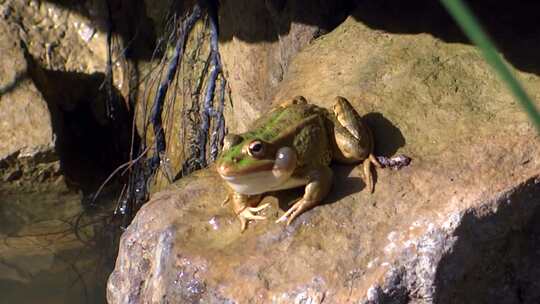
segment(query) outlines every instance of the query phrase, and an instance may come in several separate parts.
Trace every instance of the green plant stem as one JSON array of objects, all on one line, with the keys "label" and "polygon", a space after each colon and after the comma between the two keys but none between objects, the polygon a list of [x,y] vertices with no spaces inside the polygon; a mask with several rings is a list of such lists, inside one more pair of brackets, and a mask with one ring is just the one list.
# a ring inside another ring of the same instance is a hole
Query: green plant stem
[{"label": "green plant stem", "polygon": [[468,37],[480,50],[482,55],[488,64],[490,64],[495,71],[508,87],[513,95],[515,96],[531,119],[536,127],[540,134],[540,114],[536,108],[535,105],[522,86],[512,73],[508,67],[501,58],[493,44],[478,23],[469,8],[460,0],[441,0],[442,3]]}]

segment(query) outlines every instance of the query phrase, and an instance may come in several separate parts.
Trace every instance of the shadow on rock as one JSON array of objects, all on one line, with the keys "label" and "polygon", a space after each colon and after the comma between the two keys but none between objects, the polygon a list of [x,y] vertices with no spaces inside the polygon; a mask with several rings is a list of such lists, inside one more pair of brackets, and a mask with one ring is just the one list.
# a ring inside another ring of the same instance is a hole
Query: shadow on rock
[{"label": "shadow on rock", "polygon": [[[220,12],[221,40],[229,41],[232,37],[249,42],[275,41],[289,32],[293,23],[309,25],[318,27],[321,35],[335,29],[348,16],[352,16],[358,21],[374,29],[395,33],[415,34],[428,33],[447,42],[470,43],[454,21],[438,1],[423,0],[411,1],[395,1],[391,0],[373,1],[352,0],[332,1],[282,0],[266,1],[228,0],[221,3]],[[485,29],[492,37],[507,60],[519,70],[540,74],[540,61],[536,60],[540,45],[540,29],[536,24],[540,17],[540,1],[522,1],[518,4],[507,1],[497,1],[481,0],[469,3]]]},{"label": "shadow on rock", "polygon": [[336,164],[332,166],[334,174],[332,187],[328,196],[323,200],[323,204],[331,204],[337,202],[346,197],[355,193],[360,192],[366,188],[366,185],[362,178],[356,177],[351,177],[350,175],[353,170],[359,170],[360,175],[363,176],[362,171],[363,173],[361,164],[359,165],[346,165]]},{"label": "shadow on rock", "polygon": [[245,0],[229,0],[220,2],[220,41],[230,41],[233,37],[241,40],[254,43],[264,41],[278,41],[281,36],[288,34],[293,23],[297,23],[316,26],[321,34],[329,32],[342,22],[348,15],[354,7],[354,1],[346,0],[338,0],[334,1],[322,0],[294,0],[290,1],[282,0],[259,1]]},{"label": "shadow on rock", "polygon": [[[122,37],[124,44],[119,51],[129,59],[151,59],[156,41],[155,25],[148,16],[147,11],[156,9],[147,9],[145,1],[139,0],[134,1],[130,0],[85,1],[53,0],[46,0],[54,5],[88,18],[91,27],[104,34],[111,30],[116,34]],[[163,1],[165,4],[156,4],[155,6],[160,7],[164,6],[163,11],[167,14],[168,1]],[[178,12],[182,11],[184,6],[180,3],[177,8]]]},{"label": "shadow on rock", "polygon": [[[519,69],[526,72],[540,74],[540,63],[537,59],[537,55],[540,48],[540,28],[536,25],[540,17],[540,1],[522,1],[518,4],[506,1],[497,1],[481,0],[479,1],[467,1],[485,29],[491,36],[506,59]],[[416,34],[421,33],[429,33],[447,42],[470,43],[450,16],[438,1],[423,0],[409,1],[401,1],[383,0],[381,1],[360,1],[358,6],[352,15],[357,20],[372,28],[394,33]]]},{"label": "shadow on rock", "polygon": [[[333,204],[352,194],[360,192],[365,189],[366,185],[362,178],[349,176],[353,170],[358,170],[362,171],[361,166],[357,168],[357,166],[351,165],[333,164],[331,167],[334,173],[332,188],[328,194],[319,205]],[[304,186],[293,189],[281,191],[271,194],[277,198],[280,210],[286,211],[304,195],[305,187]]]},{"label": "shadow on rock", "polygon": [[[428,33],[447,42],[470,43],[446,11],[438,1],[423,0],[409,1],[383,0],[379,1],[345,0],[332,1],[328,0],[271,0],[263,1],[241,0],[219,1],[220,41],[230,41],[234,38],[253,43],[268,41],[278,41],[280,37],[288,33],[294,23],[316,26],[320,35],[329,32],[350,16],[372,28],[389,32],[411,34]],[[540,61],[536,60],[540,47],[540,29],[537,25],[540,15],[540,1],[521,1],[517,4],[509,1],[497,1],[481,0],[468,3],[508,61],[522,71],[540,74]],[[157,17],[172,12],[182,14],[191,7],[195,1],[174,1],[146,8],[145,1],[116,0],[109,3],[117,33],[124,37],[124,41],[133,41],[135,52],[154,44],[156,40],[154,28],[160,26],[159,21],[140,21],[149,19],[148,12],[153,12]],[[76,11],[92,20],[100,31],[106,32],[106,7],[101,6],[90,8],[64,0],[47,0],[64,8]],[[151,56],[151,52],[136,54],[138,58]]]},{"label": "shadow on rock", "polygon": [[540,236],[540,184],[533,179],[524,184],[512,193],[497,200],[495,209],[470,211],[464,215],[460,225],[453,234],[458,239],[449,253],[442,258],[438,266],[435,281],[436,294],[435,303],[540,303]]},{"label": "shadow on rock", "polygon": [[129,111],[121,93],[113,87],[111,106],[114,110],[114,118],[107,117],[107,93],[104,85],[105,75],[101,73],[87,74],[76,72],[69,72],[45,70],[38,66],[32,58],[28,58],[30,63],[30,76],[44,97],[48,105],[51,115],[54,132],[56,136],[61,168],[70,183],[81,189],[86,194],[95,190],[111,172],[128,159],[131,142],[131,125],[133,113]]},{"label": "shadow on rock", "polygon": [[383,116],[383,114],[376,112],[370,113],[363,116],[363,118],[373,132],[375,144],[375,155],[380,156],[391,157],[396,153],[399,148],[405,146],[406,142],[401,131],[393,123]]}]

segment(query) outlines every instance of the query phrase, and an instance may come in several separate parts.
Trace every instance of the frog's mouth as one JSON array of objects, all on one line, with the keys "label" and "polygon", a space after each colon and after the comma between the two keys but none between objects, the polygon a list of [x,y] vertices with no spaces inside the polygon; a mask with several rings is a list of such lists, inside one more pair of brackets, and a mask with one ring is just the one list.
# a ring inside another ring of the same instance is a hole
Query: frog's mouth
[{"label": "frog's mouth", "polygon": [[[279,149],[274,161],[265,162],[256,167],[252,167],[248,170],[232,172],[225,166],[218,166],[217,170],[220,175],[229,185],[235,192],[247,195],[261,194],[262,193],[279,189],[290,188],[291,176],[296,167],[296,153],[290,148],[285,148]],[[297,182],[292,183],[297,184]]]},{"label": "frog's mouth", "polygon": [[284,172],[278,168],[274,170],[275,165],[271,162],[269,166],[265,166],[257,170],[253,170],[255,168],[249,168],[252,170],[239,172],[227,172],[227,170],[221,170],[218,166],[218,172],[221,176],[235,192],[247,195],[252,195],[267,192],[284,182],[293,172]]},{"label": "frog's mouth", "polygon": [[269,171],[254,172],[249,174],[231,176],[227,176],[221,175],[221,176],[235,192],[247,195],[253,195],[262,193],[267,192],[278,185],[284,181],[278,177],[274,176],[271,170]]}]

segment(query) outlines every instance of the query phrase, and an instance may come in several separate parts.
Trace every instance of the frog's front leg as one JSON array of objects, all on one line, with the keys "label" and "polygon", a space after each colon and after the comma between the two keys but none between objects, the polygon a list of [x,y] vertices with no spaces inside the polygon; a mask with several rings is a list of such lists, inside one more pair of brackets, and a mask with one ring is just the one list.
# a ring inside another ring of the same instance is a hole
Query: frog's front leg
[{"label": "frog's front leg", "polygon": [[319,204],[328,193],[331,187],[333,174],[331,169],[327,166],[325,166],[312,171],[308,176],[309,180],[305,188],[304,196],[285,212],[275,223],[285,221],[288,217],[287,224],[288,225],[299,215],[305,211]]},{"label": "frog's front leg", "polygon": [[263,216],[261,216],[254,214],[268,207],[269,203],[259,206],[257,206],[263,196],[259,195],[245,195],[235,192],[228,195],[226,199],[224,200],[223,205],[232,200],[232,207],[234,212],[238,218],[241,224],[241,230],[242,232],[246,229],[248,220],[262,220],[267,219]]}]

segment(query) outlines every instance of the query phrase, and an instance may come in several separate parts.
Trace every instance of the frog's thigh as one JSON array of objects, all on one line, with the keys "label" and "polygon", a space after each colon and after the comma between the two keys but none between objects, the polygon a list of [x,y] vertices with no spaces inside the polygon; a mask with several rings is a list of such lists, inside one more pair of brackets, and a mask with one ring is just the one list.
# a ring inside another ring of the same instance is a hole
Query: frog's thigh
[{"label": "frog's thigh", "polygon": [[334,106],[334,127],[333,129],[336,146],[334,148],[334,153],[336,160],[346,163],[353,163],[363,160],[368,157],[369,154],[372,147],[372,140],[370,132],[363,124],[360,117],[356,111],[347,100],[341,97],[337,97],[336,103]]},{"label": "frog's thigh", "polygon": [[337,97],[334,107],[334,132],[335,144],[333,148],[334,159],[343,163],[355,163],[364,160],[363,164],[366,186],[373,193],[374,187],[371,169],[371,165],[374,164],[378,167],[380,167],[379,163],[376,159],[372,152],[373,148],[373,137],[370,129],[362,121],[361,117],[347,100],[342,97]]},{"label": "frog's thigh", "polygon": [[363,169],[367,188],[371,192],[373,192],[374,188],[372,173],[372,164],[374,164],[380,168],[381,166],[375,156],[368,150],[362,149],[361,143],[348,133],[343,134],[336,131],[335,138],[337,147],[334,147],[333,156],[336,161],[343,163],[356,163],[363,160]]},{"label": "frog's thigh", "polygon": [[306,186],[304,196],[297,202],[281,217],[276,222],[281,222],[288,218],[287,225],[288,225],[299,215],[305,211],[319,204],[328,193],[331,187],[333,174],[331,169],[327,166],[325,166],[313,171],[310,175],[310,181]]},{"label": "frog's thigh", "polygon": [[343,127],[340,125],[334,125],[334,133],[335,145],[333,148],[333,152],[334,157],[338,162],[345,163],[356,163],[366,158],[365,151],[362,147],[360,141],[357,139]]}]

